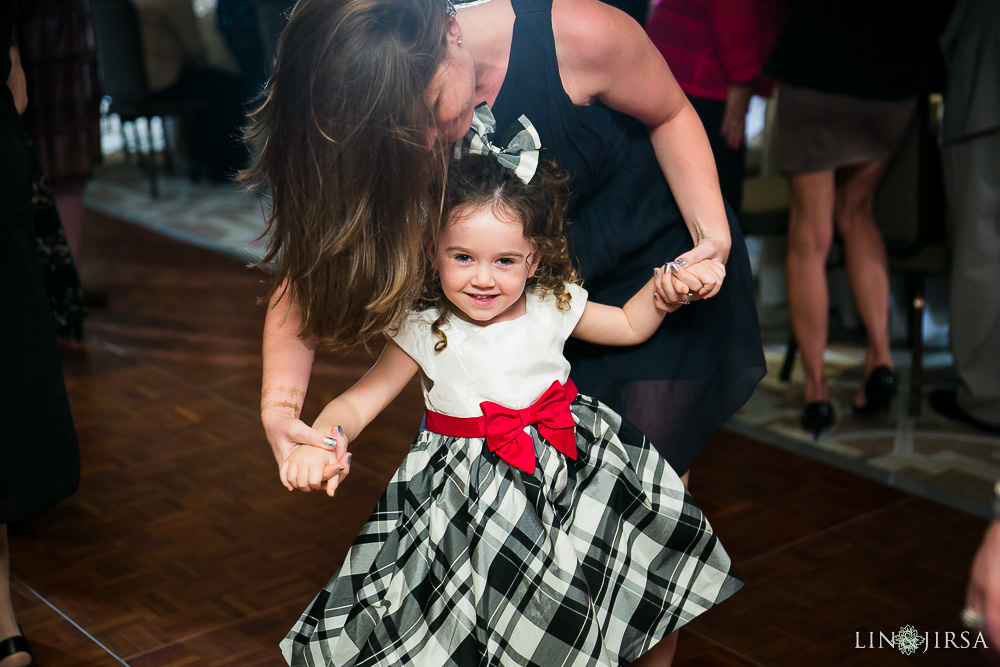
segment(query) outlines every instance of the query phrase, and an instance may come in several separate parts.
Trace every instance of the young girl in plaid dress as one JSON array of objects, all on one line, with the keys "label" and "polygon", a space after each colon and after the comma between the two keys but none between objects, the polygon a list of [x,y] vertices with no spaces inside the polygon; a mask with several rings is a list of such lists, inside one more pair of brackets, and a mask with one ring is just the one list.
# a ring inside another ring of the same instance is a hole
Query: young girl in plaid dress
[{"label": "young girl in plaid dress", "polygon": [[601,403],[575,391],[562,350],[568,336],[606,345],[631,345],[649,339],[669,310],[655,295],[652,279],[621,309],[589,302],[576,280],[563,234],[562,179],[545,163],[531,176],[536,156],[506,168],[496,158],[471,155],[454,162],[448,177],[446,223],[427,232],[430,257],[419,299],[366,376],[325,408],[316,424],[335,425],[336,452],[300,444],[281,465],[282,482],[290,489],[315,488],[321,478],[332,496],[344,473],[336,474],[349,444],[420,370],[427,412],[424,426],[338,572],[313,601],[281,645],[289,665],[474,667],[479,665],[608,666],[631,663],[669,633],[734,593],[742,584],[721,544],[675,473],[638,430]]}]

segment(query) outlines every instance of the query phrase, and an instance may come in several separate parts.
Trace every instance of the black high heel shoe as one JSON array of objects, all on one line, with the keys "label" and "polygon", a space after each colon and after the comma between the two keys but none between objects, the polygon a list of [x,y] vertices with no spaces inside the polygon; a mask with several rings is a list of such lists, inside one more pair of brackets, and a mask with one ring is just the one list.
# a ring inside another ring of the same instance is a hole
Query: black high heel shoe
[{"label": "black high heel shoe", "polygon": [[835,420],[833,406],[829,401],[815,401],[807,404],[804,409],[801,416],[801,425],[807,431],[813,434],[814,439],[818,440],[822,432],[834,424]]},{"label": "black high heel shoe", "polygon": [[870,374],[864,384],[865,405],[861,406],[853,406],[853,414],[860,416],[870,416],[888,412],[896,391],[897,381],[892,369],[886,366],[877,366]]}]

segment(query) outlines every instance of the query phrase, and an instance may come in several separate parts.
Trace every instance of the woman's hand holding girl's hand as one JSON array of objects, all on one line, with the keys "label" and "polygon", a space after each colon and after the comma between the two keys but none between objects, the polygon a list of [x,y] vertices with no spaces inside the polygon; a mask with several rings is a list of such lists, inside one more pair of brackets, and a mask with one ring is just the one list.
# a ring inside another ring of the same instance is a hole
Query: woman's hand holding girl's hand
[{"label": "woman's hand holding girl's hand", "polygon": [[329,496],[333,496],[342,474],[346,474],[346,466],[341,464],[341,459],[336,451],[323,448],[317,448],[306,445],[296,445],[279,467],[279,475],[283,485],[288,489],[308,492],[326,487]]},{"label": "woman's hand holding girl's hand", "polygon": [[654,287],[656,294],[657,307],[667,312],[672,312],[682,305],[686,305],[696,300],[711,298],[717,294],[725,277],[725,266],[714,260],[706,259],[692,266],[683,267],[676,263],[669,263],[663,267],[654,270]]},{"label": "woman's hand holding girl's hand", "polygon": [[[334,457],[336,464],[328,467],[324,470],[323,480],[326,486],[327,493],[331,498],[342,481],[350,473],[351,467],[352,454],[347,452],[349,441],[341,426],[337,425],[330,430],[336,445],[331,453]],[[325,428],[320,424],[322,417],[313,425],[317,428]]]},{"label": "woman's hand holding girl's hand", "polygon": [[684,253],[674,260],[684,268],[689,268],[705,260],[713,260],[722,265],[726,264],[731,247],[731,239],[729,235],[727,225],[723,239],[721,236],[707,236],[700,239],[691,250]]},{"label": "woman's hand holding girl's hand", "polygon": [[333,439],[321,430],[311,428],[290,412],[280,409],[265,409],[261,415],[262,421],[267,439],[272,449],[276,461],[280,466],[298,444],[305,444],[322,449],[333,449],[335,444]]},{"label": "woman's hand holding girl's hand", "polygon": [[683,282],[688,285],[695,294],[691,295],[693,300],[697,298],[706,299],[714,297],[720,290],[726,275],[725,265],[713,259],[705,259],[695,264],[682,267],[678,274]]}]

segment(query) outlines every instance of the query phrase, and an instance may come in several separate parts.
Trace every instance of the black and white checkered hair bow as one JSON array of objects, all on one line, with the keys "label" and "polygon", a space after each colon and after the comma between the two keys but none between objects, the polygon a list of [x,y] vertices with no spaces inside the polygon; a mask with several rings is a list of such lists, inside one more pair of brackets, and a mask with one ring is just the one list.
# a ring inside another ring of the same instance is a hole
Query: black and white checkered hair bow
[{"label": "black and white checkered hair bow", "polygon": [[488,104],[482,103],[476,107],[470,130],[462,140],[456,143],[454,155],[457,160],[465,155],[474,154],[493,156],[505,167],[511,170],[526,185],[535,174],[539,159],[540,140],[536,130],[529,120],[523,115],[518,118],[518,122],[508,131],[507,135],[513,135],[506,143],[506,148],[496,145],[490,140],[496,129],[496,122]]}]

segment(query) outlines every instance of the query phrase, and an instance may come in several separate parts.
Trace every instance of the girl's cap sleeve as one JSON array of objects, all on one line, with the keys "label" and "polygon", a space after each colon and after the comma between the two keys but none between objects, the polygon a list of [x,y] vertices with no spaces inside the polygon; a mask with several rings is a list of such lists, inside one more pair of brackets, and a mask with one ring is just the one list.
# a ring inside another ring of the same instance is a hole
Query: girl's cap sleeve
[{"label": "girl's cap sleeve", "polygon": [[570,310],[566,311],[559,311],[563,314],[562,329],[565,338],[568,338],[576,327],[582,316],[588,300],[588,291],[579,285],[571,283],[565,283],[566,292],[571,296],[570,305]]},{"label": "girl's cap sleeve", "polygon": [[392,340],[420,365],[426,374],[431,365],[433,357],[433,347],[435,339],[431,331],[431,324],[436,318],[436,314],[428,321],[428,311],[422,311],[418,312],[410,311],[406,315],[398,330],[388,332],[388,337]]}]

